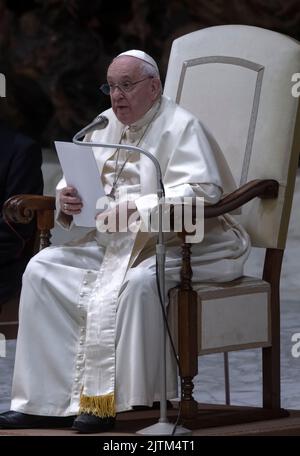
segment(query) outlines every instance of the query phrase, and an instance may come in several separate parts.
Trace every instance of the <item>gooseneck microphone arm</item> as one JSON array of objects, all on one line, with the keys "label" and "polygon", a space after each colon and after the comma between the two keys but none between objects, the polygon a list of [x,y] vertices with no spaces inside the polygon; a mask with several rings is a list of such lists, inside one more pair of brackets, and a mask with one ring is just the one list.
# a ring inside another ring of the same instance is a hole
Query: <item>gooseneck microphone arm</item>
[{"label": "gooseneck microphone arm", "polygon": [[108,123],[108,119],[104,116],[98,116],[95,120],[77,133],[73,136],[72,142],[78,145],[82,146],[105,147],[117,149],[125,149],[130,152],[136,151],[141,153],[147,156],[153,163],[156,169],[157,183],[157,194],[159,199],[165,196],[164,188],[162,178],[162,174],[159,162],[154,156],[147,151],[139,147],[124,144],[104,143],[100,142],[84,141],[80,141],[79,139],[91,131],[95,129],[102,129],[106,127]]}]

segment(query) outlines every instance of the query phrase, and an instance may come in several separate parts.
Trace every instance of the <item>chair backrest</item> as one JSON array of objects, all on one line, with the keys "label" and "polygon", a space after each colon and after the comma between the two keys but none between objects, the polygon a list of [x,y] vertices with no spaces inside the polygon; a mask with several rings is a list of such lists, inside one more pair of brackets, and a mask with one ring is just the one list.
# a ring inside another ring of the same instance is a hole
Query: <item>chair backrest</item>
[{"label": "chair backrest", "polygon": [[300,43],[289,37],[265,29],[249,26],[228,25],[213,27],[197,31],[176,39],[173,43],[169,61],[164,93],[197,116],[217,142],[227,161],[238,186],[251,180],[268,178],[277,180],[280,185],[278,198],[274,200],[255,199],[243,207],[241,221],[250,235],[253,245],[260,247],[284,248],[286,239],[300,146],[300,116],[298,108],[299,97],[293,96],[292,87],[296,84],[292,80],[293,75],[300,72]]}]

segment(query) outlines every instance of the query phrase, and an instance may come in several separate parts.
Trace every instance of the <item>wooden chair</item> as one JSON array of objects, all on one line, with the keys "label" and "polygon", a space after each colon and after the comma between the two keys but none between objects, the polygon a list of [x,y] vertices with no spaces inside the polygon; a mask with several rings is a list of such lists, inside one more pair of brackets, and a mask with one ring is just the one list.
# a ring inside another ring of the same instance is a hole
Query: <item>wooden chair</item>
[{"label": "wooden chair", "polygon": [[[164,93],[195,114],[210,131],[225,155],[239,188],[234,192],[225,196],[219,203],[205,208],[205,218],[216,217],[243,206],[240,220],[250,234],[253,246],[266,249],[263,278],[243,277],[227,284],[195,284],[191,282],[190,245],[184,242],[186,233],[182,233],[182,248],[183,262],[181,286],[170,291],[170,322],[173,332],[178,338],[178,348],[182,374],[182,417],[190,424],[198,415],[198,406],[193,397],[193,378],[197,373],[198,355],[257,347],[262,347],[263,365],[263,404],[261,417],[275,417],[283,413],[280,407],[280,311],[279,284],[282,259],[286,240],[300,144],[300,116],[298,110],[298,99],[291,95],[291,75],[300,71],[300,45],[294,40],[274,32],[254,27],[233,25],[213,27],[188,34],[174,41],[170,57]],[[41,247],[48,245],[50,237],[49,232],[54,223],[53,214],[56,200],[52,197],[26,196],[19,195],[9,200],[5,206],[6,216],[15,221],[26,223],[36,214],[38,227],[41,234]]]},{"label": "wooden chair", "polygon": [[182,415],[187,420],[195,419],[198,413],[197,403],[193,398],[193,378],[198,372],[198,355],[261,347],[263,367],[263,402],[259,417],[274,417],[283,413],[280,407],[280,307],[279,286],[282,260],[286,241],[300,146],[300,120],[298,99],[292,95],[292,74],[300,72],[300,44],[287,36],[261,28],[236,25],[227,25],[208,28],[181,37],[173,42],[165,85],[164,93],[197,116],[216,141],[223,152],[239,188],[236,192],[226,196],[215,206],[205,207],[205,218],[214,217],[243,206],[239,219],[250,235],[252,245],[266,250],[262,277],[243,277],[230,283],[218,284],[196,284],[191,282],[190,245],[182,243],[183,266],[181,287],[170,292],[170,320],[174,334],[178,334],[178,347],[182,373]]}]

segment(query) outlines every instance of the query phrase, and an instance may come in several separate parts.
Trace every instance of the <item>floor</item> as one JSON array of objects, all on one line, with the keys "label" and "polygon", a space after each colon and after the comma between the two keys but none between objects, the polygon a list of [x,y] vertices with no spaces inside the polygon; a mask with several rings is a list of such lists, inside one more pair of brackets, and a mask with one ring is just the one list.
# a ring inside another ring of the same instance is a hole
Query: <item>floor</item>
[{"label": "floor", "polygon": [[[282,407],[290,409],[300,410],[300,350],[292,349],[298,334],[300,339],[300,227],[299,219],[300,195],[300,173],[298,169],[295,194],[293,205],[287,245],[283,264],[281,288],[282,318],[281,336],[282,394]],[[243,406],[253,405],[258,407],[261,403],[261,363],[259,350],[249,350],[241,352],[233,352],[229,354],[231,393],[231,404]],[[222,354],[199,357],[199,373],[195,380],[195,398],[198,402],[205,403],[224,404],[224,383],[223,360]],[[15,341],[6,341],[6,357],[0,357],[0,412],[7,410],[9,405],[15,347]],[[55,157],[45,151],[45,160],[47,164],[44,169],[44,173],[47,177],[46,182],[45,194],[53,194],[54,184],[58,180],[60,173]],[[246,265],[246,274],[255,275],[261,269],[262,253],[259,249],[254,249]],[[57,227],[53,232],[52,242],[57,244],[68,240],[70,236]],[[297,421],[298,430],[300,428],[300,416],[297,411],[293,419]],[[71,234],[73,238],[81,234],[83,230],[78,229]],[[215,431],[209,431],[208,435]],[[35,431],[39,434],[42,431]],[[222,431],[218,427],[218,432]]]},{"label": "floor", "polygon": [[[199,411],[197,419],[184,425],[184,429],[190,432],[190,436],[194,437],[203,436],[300,436],[300,411],[291,411],[289,417],[273,419],[262,419],[258,421],[251,421],[252,419],[248,407],[238,408],[232,412],[228,412],[227,407],[209,407],[204,404],[199,404]],[[109,432],[97,433],[96,436],[102,438],[102,442],[107,436],[116,437],[125,437],[134,436],[139,437],[140,432],[143,432],[150,426],[158,423],[159,416],[158,411],[135,411],[131,412],[125,412],[118,415],[115,428]],[[70,429],[40,429],[6,430],[0,429],[0,436],[46,437],[77,437],[82,435]],[[173,430],[173,426],[176,419],[177,410],[175,409],[168,413],[169,423],[173,423],[170,428]],[[241,413],[247,414],[241,424]],[[178,432],[182,429],[178,427]],[[155,439],[160,438],[157,435]]]}]

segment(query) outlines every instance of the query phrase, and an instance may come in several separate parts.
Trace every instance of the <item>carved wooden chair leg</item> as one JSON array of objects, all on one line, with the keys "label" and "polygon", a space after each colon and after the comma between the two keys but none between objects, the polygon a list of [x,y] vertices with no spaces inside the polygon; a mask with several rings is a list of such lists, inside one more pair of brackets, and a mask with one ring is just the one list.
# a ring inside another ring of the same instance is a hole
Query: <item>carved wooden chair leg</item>
[{"label": "carved wooden chair leg", "polygon": [[271,335],[272,347],[267,347],[262,349],[263,369],[263,405],[265,408],[276,409],[280,409],[280,300],[279,289],[281,268],[284,250],[274,249],[269,248],[266,252],[264,266],[263,279],[271,284]]},{"label": "carved wooden chair leg", "polygon": [[193,381],[194,376],[198,374],[197,333],[197,294],[192,288],[191,282],[192,272],[190,261],[190,244],[182,243],[182,256],[183,260],[181,274],[181,283],[178,295],[178,318],[179,350],[179,359],[181,370],[181,407],[183,419],[193,419],[197,414],[197,403],[193,397],[193,390],[194,386]]},{"label": "carved wooden chair leg", "polygon": [[54,212],[49,210],[45,210],[43,211],[37,211],[37,226],[39,231],[40,241],[39,250],[41,250],[51,245],[50,238],[51,240],[51,231],[50,231],[54,226]]}]

